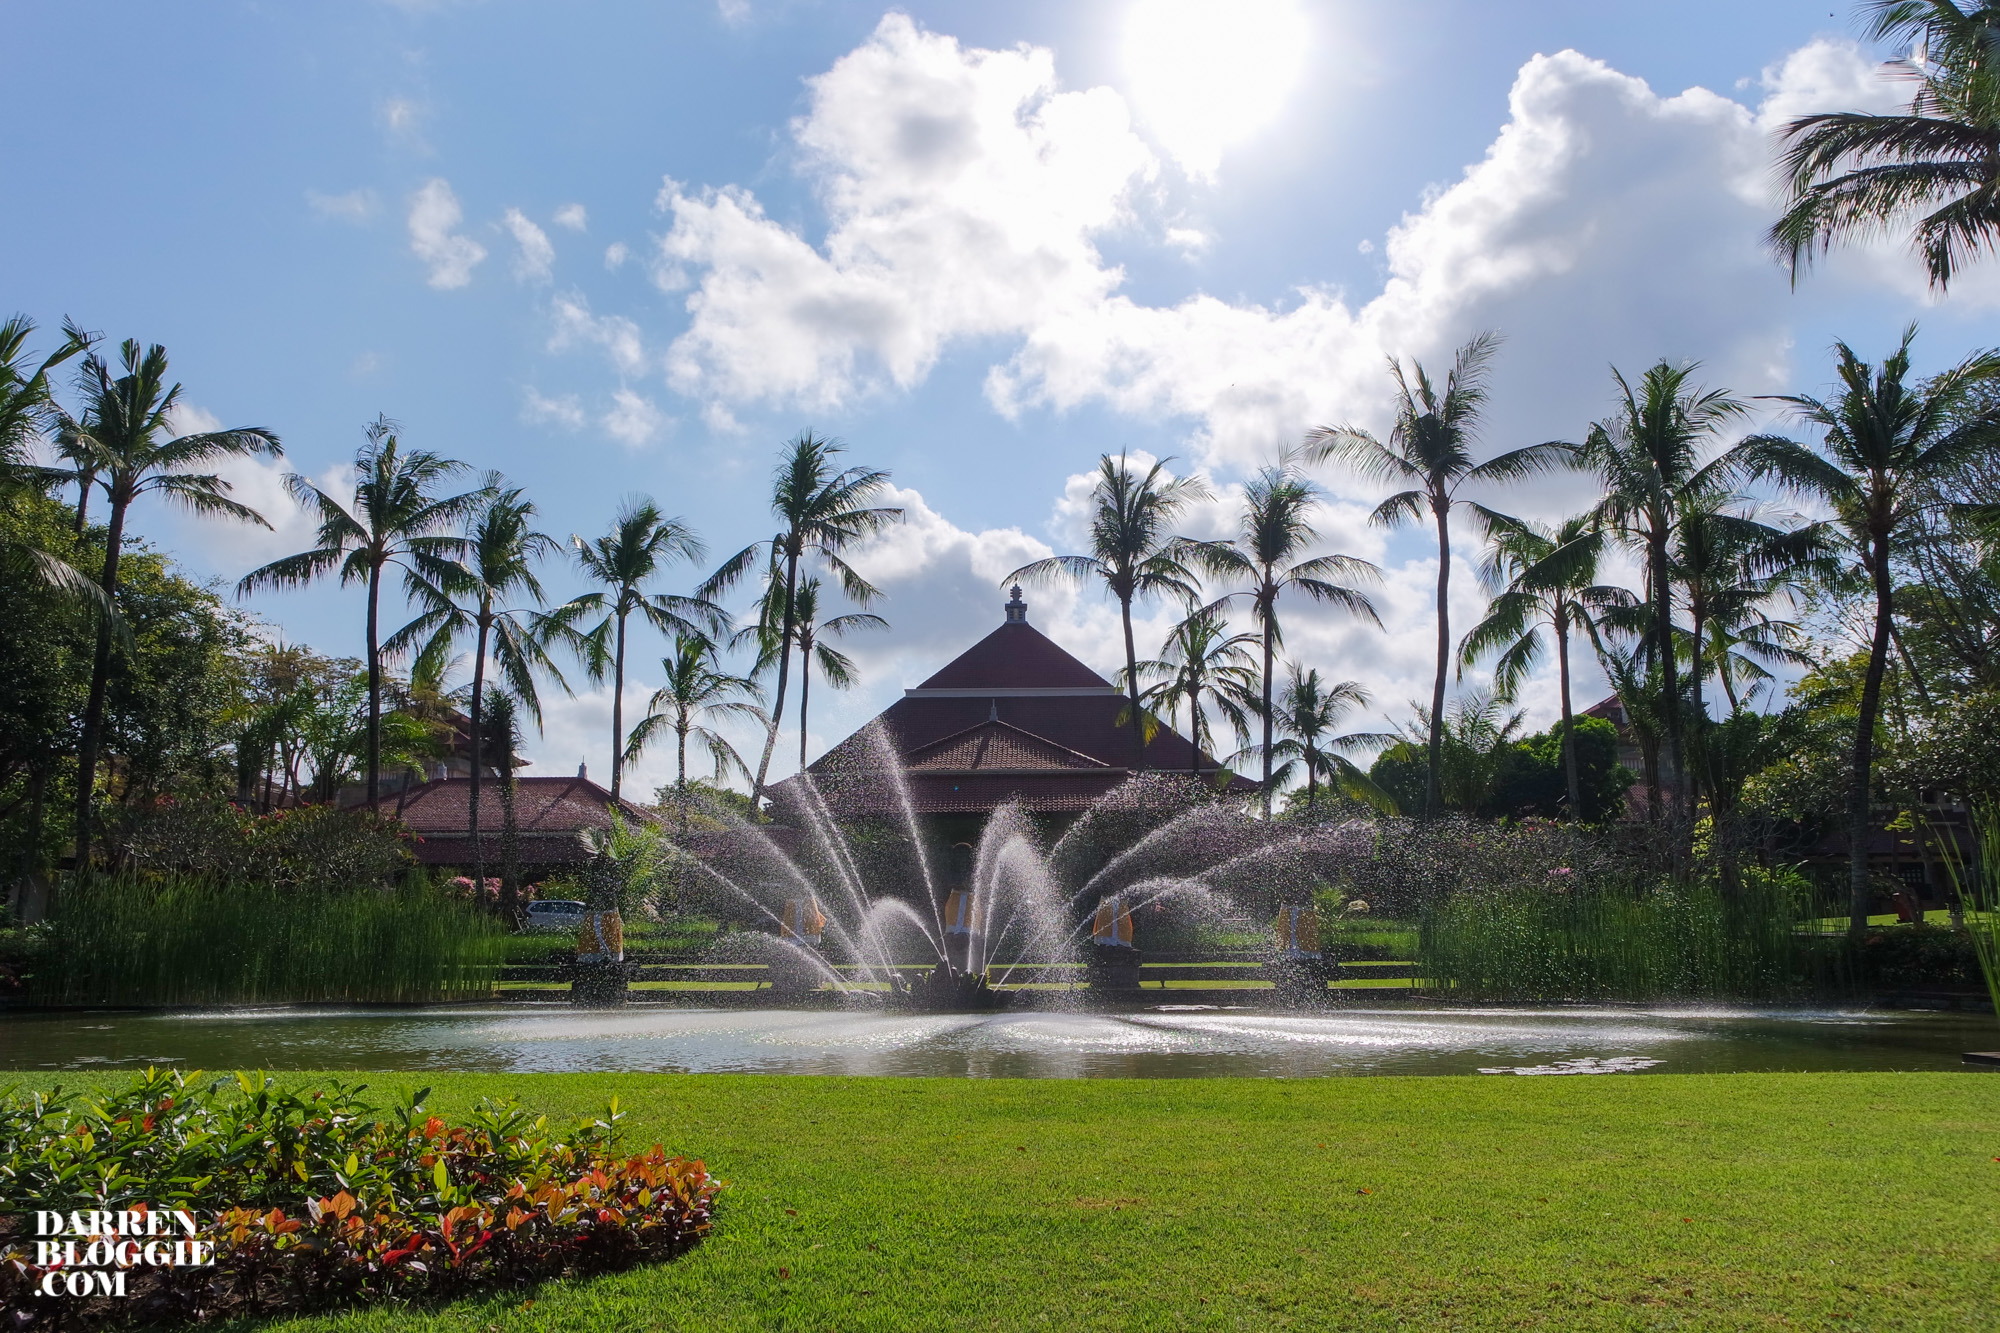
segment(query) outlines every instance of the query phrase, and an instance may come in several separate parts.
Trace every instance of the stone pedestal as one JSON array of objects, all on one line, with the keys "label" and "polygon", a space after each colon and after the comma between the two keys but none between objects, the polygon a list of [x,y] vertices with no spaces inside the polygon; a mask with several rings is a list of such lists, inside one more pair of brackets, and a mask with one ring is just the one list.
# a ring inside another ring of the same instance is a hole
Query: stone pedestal
[{"label": "stone pedestal", "polygon": [[1087,968],[1087,978],[1090,989],[1094,992],[1106,991],[1135,992],[1139,990],[1140,967],[1142,960],[1141,951],[1132,947],[1113,947],[1097,946],[1092,949]]},{"label": "stone pedestal", "polygon": [[629,992],[629,972],[623,960],[599,959],[586,961],[581,959],[573,964],[571,994],[573,1003],[587,1007],[616,1007],[626,1004]]}]

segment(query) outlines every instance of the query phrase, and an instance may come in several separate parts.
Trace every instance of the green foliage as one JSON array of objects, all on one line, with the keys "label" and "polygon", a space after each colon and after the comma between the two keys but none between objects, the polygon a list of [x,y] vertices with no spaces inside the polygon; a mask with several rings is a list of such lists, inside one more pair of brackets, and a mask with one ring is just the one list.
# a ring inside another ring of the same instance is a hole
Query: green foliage
[{"label": "green foliage", "polygon": [[[424,1111],[428,1088],[398,1101],[388,1115],[361,1099],[366,1085],[292,1089],[257,1074],[215,1078],[150,1069],[104,1097],[14,1092],[0,1098],[0,1209],[0,1298],[32,1327],[102,1327],[297,1311],[361,1302],[447,1298],[482,1289],[619,1269],[681,1253],[708,1231],[719,1184],[699,1162],[666,1155],[660,1145],[631,1158],[616,1153],[618,1105],[561,1133],[512,1102],[482,1102],[457,1126]],[[134,1268],[127,1299],[83,1302],[43,1300],[31,1294],[43,1271],[24,1232],[29,1211],[125,1210],[140,1206],[193,1212],[217,1250],[213,1268]]]},{"label": "green foliage", "polygon": [[99,875],[66,884],[51,922],[47,952],[30,983],[31,995],[41,1003],[150,1005],[332,1001],[435,1001],[490,994],[503,949],[503,929],[491,917],[420,882],[393,891],[364,888],[309,892],[187,876]]},{"label": "green foliage", "polygon": [[[1447,808],[1486,817],[1567,817],[1567,781],[1563,765],[1561,724],[1525,739],[1513,740],[1504,728],[1480,728],[1464,725],[1456,717],[1443,736],[1440,785]],[[1618,763],[1617,729],[1601,718],[1579,717],[1575,732],[1583,821],[1602,824],[1622,814],[1624,793],[1635,778]],[[1386,748],[1371,767],[1368,775],[1407,812],[1422,809],[1427,759],[1422,743],[1412,738]]]},{"label": "green foliage", "polygon": [[281,809],[258,817],[214,796],[184,799],[166,798],[129,815],[113,841],[128,865],[142,870],[321,892],[357,887],[389,887],[401,880],[411,866],[410,834],[393,819],[371,814],[365,808],[345,811],[324,804]]},{"label": "green foliage", "polygon": [[1804,884],[1795,877],[1746,872],[1744,892],[1732,901],[1710,882],[1637,884],[1580,876],[1568,865],[1525,868],[1524,880],[1539,870],[1543,881],[1442,898],[1423,914],[1418,958],[1429,980],[1467,998],[1522,1000],[1575,999],[1764,998],[1794,994],[1807,989],[1813,965],[1812,943],[1798,938]]}]

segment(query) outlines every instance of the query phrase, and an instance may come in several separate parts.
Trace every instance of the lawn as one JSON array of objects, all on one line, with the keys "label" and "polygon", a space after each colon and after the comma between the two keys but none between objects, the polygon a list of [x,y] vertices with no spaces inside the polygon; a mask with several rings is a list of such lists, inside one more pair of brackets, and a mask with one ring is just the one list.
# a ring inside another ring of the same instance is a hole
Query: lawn
[{"label": "lawn", "polygon": [[[609,1075],[438,1076],[433,1105],[461,1109],[480,1095],[511,1095],[561,1116],[590,1112],[614,1093],[631,1112],[632,1138],[703,1156],[728,1181],[714,1236],[675,1264],[431,1312],[375,1311],[281,1325],[289,1329],[1269,1329],[1966,1329],[1995,1327],[2000,1259],[2000,1076],[1969,1073],[1179,1081],[830,1079],[796,1077]],[[384,1075],[378,1091],[416,1081]]]}]

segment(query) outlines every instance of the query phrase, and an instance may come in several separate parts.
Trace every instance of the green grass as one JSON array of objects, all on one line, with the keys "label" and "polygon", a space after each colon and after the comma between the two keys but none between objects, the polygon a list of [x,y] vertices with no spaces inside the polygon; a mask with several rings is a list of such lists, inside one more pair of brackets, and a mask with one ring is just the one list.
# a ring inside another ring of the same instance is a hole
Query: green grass
[{"label": "green grass", "polygon": [[[1410,1329],[1779,1329],[1962,1330],[1993,1327],[2000,1244],[2000,1077],[1973,1073],[1295,1080],[1043,1081],[566,1075],[436,1076],[433,1106],[456,1111],[480,1095],[512,1095],[565,1119],[620,1097],[633,1139],[704,1157],[729,1183],[712,1238],[673,1264],[416,1314],[378,1309],[284,1324],[283,1329],[401,1330]],[[384,1075],[376,1093],[419,1081]]]}]

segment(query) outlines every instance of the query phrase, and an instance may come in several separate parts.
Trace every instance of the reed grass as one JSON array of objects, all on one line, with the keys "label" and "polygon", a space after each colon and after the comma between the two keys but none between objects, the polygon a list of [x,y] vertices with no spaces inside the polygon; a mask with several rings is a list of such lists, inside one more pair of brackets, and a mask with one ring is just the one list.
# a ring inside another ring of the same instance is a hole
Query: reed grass
[{"label": "reed grass", "polygon": [[53,920],[49,953],[30,984],[32,997],[43,1003],[133,1005],[355,1001],[412,1003],[491,995],[506,944],[503,928],[491,917],[420,882],[392,890],[305,891],[192,877],[97,876],[66,887]]},{"label": "reed grass", "polygon": [[2000,1015],[2000,811],[1990,807],[1978,811],[1975,822],[1977,866],[1963,866],[1950,839],[1945,840],[1945,864],[1963,909],[1965,930],[1971,938],[1982,976],[1997,1015]]},{"label": "reed grass", "polygon": [[1576,999],[1771,998],[1823,989],[1833,981],[1839,954],[1807,929],[1788,884],[1751,874],[1739,895],[1727,897],[1710,881],[1681,886],[1602,885],[1560,890],[1514,888],[1452,895],[1433,904],[1421,917],[1418,934],[1418,964],[1427,980],[1469,998],[1528,1000]]}]

